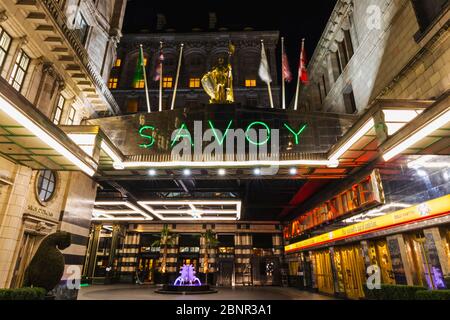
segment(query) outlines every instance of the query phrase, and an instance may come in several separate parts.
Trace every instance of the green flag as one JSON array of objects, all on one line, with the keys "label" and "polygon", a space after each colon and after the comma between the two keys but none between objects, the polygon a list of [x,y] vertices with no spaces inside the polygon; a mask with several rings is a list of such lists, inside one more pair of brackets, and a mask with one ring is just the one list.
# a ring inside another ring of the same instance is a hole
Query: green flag
[{"label": "green flag", "polygon": [[144,57],[143,50],[142,46],[140,46],[139,55],[135,73],[133,82],[134,86],[134,87],[138,87],[138,84],[145,80],[144,71],[145,66],[145,62]]}]

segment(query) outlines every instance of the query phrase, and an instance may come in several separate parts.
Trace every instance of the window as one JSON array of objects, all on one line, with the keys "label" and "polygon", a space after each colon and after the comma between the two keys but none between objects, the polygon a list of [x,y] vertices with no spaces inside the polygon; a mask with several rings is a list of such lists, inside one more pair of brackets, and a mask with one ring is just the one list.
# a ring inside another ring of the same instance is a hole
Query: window
[{"label": "window", "polygon": [[141,89],[145,88],[145,83],[144,79],[140,80],[139,80],[134,83],[134,88],[139,89]]},{"label": "window", "polygon": [[348,114],[352,114],[356,113],[357,110],[356,103],[352,87],[350,84],[349,86],[347,86],[343,93],[345,109]]},{"label": "window", "polygon": [[136,99],[131,99],[127,101],[127,113],[137,113],[138,111],[138,100]]},{"label": "window", "polygon": [[421,31],[424,31],[436,20],[446,7],[448,7],[450,2],[447,0],[412,0],[413,5],[419,25]]},{"label": "window", "polygon": [[192,88],[200,88],[200,78],[190,78],[189,83],[189,87]]},{"label": "window", "polygon": [[245,82],[245,86],[248,87],[256,87],[256,80],[254,79],[246,79]]},{"label": "window", "polygon": [[38,200],[42,203],[48,202],[53,196],[55,191],[56,181],[56,177],[53,171],[49,170],[41,170],[43,171],[39,171],[37,177],[36,192]]},{"label": "window", "polygon": [[331,54],[331,62],[334,80],[335,81],[337,81],[340,76],[342,72],[341,62],[340,59],[339,52],[337,51]]},{"label": "window", "polygon": [[122,61],[120,58],[117,58],[115,62],[114,67],[118,68],[121,67]]},{"label": "window", "polygon": [[171,77],[163,77],[163,88],[172,88],[173,84],[173,78]]},{"label": "window", "polygon": [[328,94],[328,90],[326,78],[325,74],[323,74],[322,77],[322,85],[324,89],[324,96],[326,97]]},{"label": "window", "polygon": [[2,69],[4,62],[9,50],[11,43],[11,38],[0,26],[0,69]]},{"label": "window", "polygon": [[73,107],[72,106],[69,112],[68,120],[67,121],[67,125],[73,125],[75,120],[76,111],[77,110]]},{"label": "window", "polygon": [[118,85],[118,78],[116,77],[111,77],[108,82],[108,88],[111,89],[117,89]]},{"label": "window", "polygon": [[323,104],[323,100],[322,91],[320,83],[317,83],[317,87],[320,101],[321,106]]},{"label": "window", "polygon": [[79,14],[77,19],[76,26],[76,32],[82,44],[85,44],[86,42],[89,29],[89,27],[85,19],[82,14]]},{"label": "window", "polygon": [[52,120],[55,125],[59,125],[61,120],[61,117],[62,115],[65,102],[65,98],[61,95],[60,96],[57,103],[55,111],[53,116],[53,120]]},{"label": "window", "polygon": [[350,60],[353,57],[354,53],[354,49],[352,40],[350,30],[344,30],[344,39],[346,46],[348,59]]},{"label": "window", "polygon": [[21,50],[18,55],[11,75],[9,83],[18,91],[20,91],[22,87],[30,62],[30,59],[26,53],[22,50]]}]

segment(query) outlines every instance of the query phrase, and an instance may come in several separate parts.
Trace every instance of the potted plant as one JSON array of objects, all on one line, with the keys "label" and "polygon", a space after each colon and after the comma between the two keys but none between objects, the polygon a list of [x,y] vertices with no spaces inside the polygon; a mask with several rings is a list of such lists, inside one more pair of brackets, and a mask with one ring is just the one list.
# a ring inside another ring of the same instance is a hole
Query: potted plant
[{"label": "potted plant", "polygon": [[205,248],[203,259],[203,272],[205,275],[205,284],[209,283],[208,282],[209,264],[209,250],[216,247],[217,246],[219,242],[214,232],[210,229],[208,229],[202,236],[204,240],[204,244]]},{"label": "potted plant", "polygon": [[161,280],[163,284],[166,284],[168,280],[167,275],[167,262],[168,248],[169,246],[173,246],[176,242],[176,240],[177,236],[171,232],[168,226],[164,225],[160,235],[160,239],[153,242],[151,246],[154,247],[159,247],[160,249],[160,254],[162,249],[162,257],[161,264],[160,268]]}]

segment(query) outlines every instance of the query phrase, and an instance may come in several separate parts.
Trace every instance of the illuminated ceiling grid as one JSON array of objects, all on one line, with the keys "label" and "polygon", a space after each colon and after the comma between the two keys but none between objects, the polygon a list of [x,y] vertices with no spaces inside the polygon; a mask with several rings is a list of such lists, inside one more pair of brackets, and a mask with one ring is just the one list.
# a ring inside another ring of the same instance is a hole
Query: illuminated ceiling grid
[{"label": "illuminated ceiling grid", "polygon": [[169,201],[166,200],[162,201],[138,201],[138,204],[150,212],[161,220],[209,220],[239,220],[241,213],[241,201],[216,200],[212,201],[208,200],[195,200],[191,201],[181,200]]}]

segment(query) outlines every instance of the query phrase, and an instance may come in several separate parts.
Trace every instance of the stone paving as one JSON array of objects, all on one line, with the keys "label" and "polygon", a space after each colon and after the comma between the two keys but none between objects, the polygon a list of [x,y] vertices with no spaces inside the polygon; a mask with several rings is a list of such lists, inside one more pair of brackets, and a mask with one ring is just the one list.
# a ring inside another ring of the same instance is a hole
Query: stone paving
[{"label": "stone paving", "polygon": [[157,286],[147,285],[95,285],[87,287],[82,287],[78,295],[78,300],[330,300],[334,298],[293,288],[277,287],[247,287],[225,288],[218,288],[219,293],[211,294],[177,295],[164,295],[155,293]]}]

